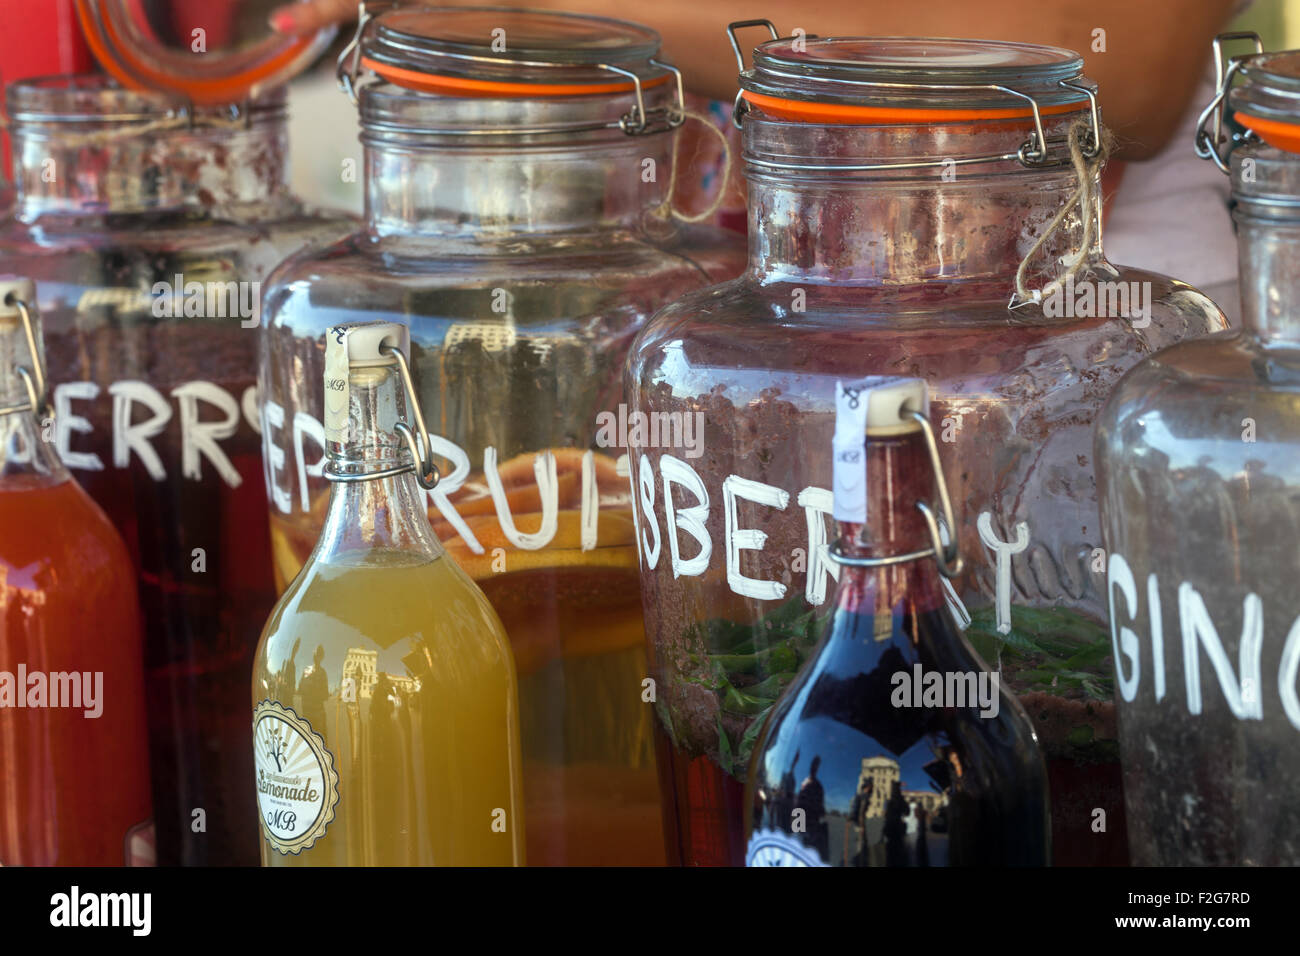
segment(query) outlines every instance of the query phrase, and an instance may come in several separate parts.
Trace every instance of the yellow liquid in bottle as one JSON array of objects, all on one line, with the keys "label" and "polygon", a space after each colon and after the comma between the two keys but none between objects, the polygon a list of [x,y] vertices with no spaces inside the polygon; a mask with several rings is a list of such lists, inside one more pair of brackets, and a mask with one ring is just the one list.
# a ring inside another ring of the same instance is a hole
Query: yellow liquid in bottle
[{"label": "yellow liquid in bottle", "polygon": [[[255,735],[264,866],[423,865],[524,865],[524,852],[516,677],[511,649],[499,620],[482,593],[453,561],[394,549],[348,551],[308,567],[285,593],[268,622],[255,657],[253,691],[255,715],[278,702],[305,731],[283,731],[293,744],[272,757],[281,730]],[[320,764],[337,772],[337,800],[322,835],[296,853],[276,850],[268,837],[268,823],[285,826],[277,811],[284,807],[298,815],[297,829],[307,828],[323,801],[313,792],[317,761],[310,756],[313,731],[325,756]],[[307,765],[307,776],[295,776],[292,767]]]}]

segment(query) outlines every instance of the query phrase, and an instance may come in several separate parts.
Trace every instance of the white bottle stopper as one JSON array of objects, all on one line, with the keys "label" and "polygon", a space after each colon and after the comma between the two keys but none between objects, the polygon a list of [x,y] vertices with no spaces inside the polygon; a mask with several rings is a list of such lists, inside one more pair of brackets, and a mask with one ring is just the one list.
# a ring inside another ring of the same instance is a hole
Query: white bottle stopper
[{"label": "white bottle stopper", "polygon": [[409,358],[410,351],[409,328],[399,323],[387,322],[370,322],[335,326],[327,329],[324,379],[325,433],[327,440],[342,444],[348,442],[349,404],[349,369],[353,367],[374,367],[393,364],[396,359],[382,350],[386,347],[396,348]]},{"label": "white bottle stopper", "polygon": [[866,436],[881,437],[904,434],[918,430],[920,426],[911,416],[912,410],[928,415],[928,395],[925,382],[921,379],[880,376],[873,376],[836,384],[836,421],[833,439],[833,516],[837,521],[862,524],[867,521],[867,480],[865,442]]}]

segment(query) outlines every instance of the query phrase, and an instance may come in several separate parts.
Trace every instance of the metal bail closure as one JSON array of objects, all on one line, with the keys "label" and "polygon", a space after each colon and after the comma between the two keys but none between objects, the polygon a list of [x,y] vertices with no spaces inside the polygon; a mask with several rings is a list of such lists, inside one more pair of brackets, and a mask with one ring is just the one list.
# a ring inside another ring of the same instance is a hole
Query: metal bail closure
[{"label": "metal bail closure", "polygon": [[[1037,168],[1071,162],[1069,156],[1051,160],[1049,147],[1066,145],[1068,137],[1046,137],[1042,116],[1078,110],[1085,97],[1088,103],[1090,127],[1080,146],[1083,157],[1090,162],[1101,155],[1103,137],[1095,87],[1061,79],[1055,89],[1079,94],[1077,98],[1062,102],[1040,103],[1040,97],[1058,101],[1062,97],[1041,90],[1035,95],[1002,83],[917,82],[855,78],[839,74],[832,79],[801,74],[798,79],[821,81],[876,94],[954,94],[997,93],[1024,102],[1034,129],[1015,153],[894,163],[842,164],[816,164],[746,160],[752,165],[770,169],[824,172],[862,172],[930,168],[1014,160],[1027,167]],[[757,49],[782,39],[774,25],[765,18],[732,22],[725,28],[742,77],[759,75],[756,68],[747,69],[735,31],[749,27],[765,27],[772,38]],[[743,85],[733,101],[732,124],[739,130],[753,100],[767,110],[770,103],[784,102],[771,95],[746,90]],[[873,107],[835,104],[836,122],[869,124],[882,121]],[[981,107],[951,114],[973,119],[980,118]],[[1002,108],[988,110],[990,119],[1010,118]],[[926,108],[915,108],[915,122],[925,122]],[[788,80],[795,75],[777,69],[771,74]],[[793,105],[807,108],[814,101],[790,100]],[[822,39],[807,33],[800,38],[806,41]],[[899,122],[899,116],[892,116],[886,122]]]},{"label": "metal bail closure", "polygon": [[1264,53],[1260,35],[1251,31],[1221,33],[1216,36],[1212,43],[1217,81],[1215,95],[1199,116],[1194,139],[1195,152],[1199,158],[1211,160],[1224,174],[1230,174],[1229,156],[1237,147],[1257,139],[1256,133],[1233,123],[1230,135],[1225,137],[1223,132],[1225,99],[1238,72],[1248,59],[1250,55],[1233,57],[1225,63],[1223,48],[1228,42],[1246,40],[1253,42],[1255,56]]},{"label": "metal bail closure", "polygon": [[[901,564],[930,557],[934,558],[941,574],[947,578],[955,578],[962,573],[964,566],[957,540],[955,519],[934,433],[926,412],[916,407],[916,400],[908,397],[898,410],[897,423],[881,429],[868,424],[866,434],[895,435],[919,430],[924,438],[938,494],[942,525],[932,506],[924,501],[917,500],[916,505],[926,525],[931,541],[931,547],[912,552],[874,557],[853,556],[846,553],[840,539],[831,543],[828,549],[831,558],[840,564],[856,567],[880,567]],[[943,541],[943,530],[947,531],[950,539],[946,545]]]},{"label": "metal bail closure", "polygon": [[385,346],[380,349],[382,354],[391,355],[396,361],[410,407],[418,429],[418,438],[406,421],[398,420],[393,428],[404,438],[415,464],[415,476],[420,486],[427,491],[435,488],[440,479],[440,473],[432,459],[432,446],[406,358],[400,348]]},{"label": "metal bail closure", "polygon": [[28,397],[26,402],[0,407],[0,416],[25,412],[33,413],[39,418],[52,418],[52,411],[48,404],[46,373],[39,353],[33,316],[35,296],[34,284],[29,279],[15,280],[0,280],[0,319],[17,317],[21,323],[32,364],[32,369],[20,365],[15,370],[23,381]]},{"label": "metal bail closure", "polygon": [[387,9],[397,5],[393,2],[386,3],[366,2],[362,0],[359,5],[356,27],[352,35],[339,54],[336,61],[336,77],[340,90],[344,92],[354,106],[359,104],[356,84],[360,72],[361,44],[363,36],[368,26],[375,16],[371,9],[382,7]]},{"label": "metal bail closure", "polygon": [[334,458],[328,458],[323,473],[327,480],[348,483],[374,480],[413,472],[419,485],[426,490],[432,490],[440,481],[440,473],[432,459],[432,446],[402,343],[409,343],[407,328],[397,323],[370,322],[342,325],[328,329],[325,362],[325,435],[327,443],[346,444],[352,436],[348,422],[349,390],[348,381],[354,369],[396,365],[415,428],[402,418],[396,421],[392,429],[401,436],[412,457],[411,463],[369,471],[353,472],[341,470]]}]

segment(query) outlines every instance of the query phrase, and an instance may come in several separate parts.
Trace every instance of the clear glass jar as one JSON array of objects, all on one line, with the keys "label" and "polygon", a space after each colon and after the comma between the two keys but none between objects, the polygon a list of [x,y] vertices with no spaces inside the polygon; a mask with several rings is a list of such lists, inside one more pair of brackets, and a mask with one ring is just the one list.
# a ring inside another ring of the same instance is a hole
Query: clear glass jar
[{"label": "clear glass jar", "polygon": [[[442,476],[428,506],[435,531],[453,558],[483,587],[510,635],[519,675],[528,861],[534,865],[663,863],[664,851],[645,679],[644,645],[628,487],[616,423],[626,349],[644,320],[667,301],[741,270],[741,237],[676,224],[667,201],[676,104],[672,72],[651,62],[658,49],[658,35],[637,25],[595,18],[501,10],[419,9],[389,11],[362,24],[356,55],[364,69],[379,73],[359,88],[367,219],[361,230],[331,246],[294,257],[277,270],[268,289],[261,367],[265,448],[277,582],[285,588],[309,556],[325,514],[321,378],[326,328],[356,320],[390,320],[410,326],[412,370]],[[643,89],[643,111],[638,124],[633,76]],[[505,51],[493,48],[500,29]]]},{"label": "clear glass jar", "polygon": [[284,94],[270,94],[243,108],[181,108],[158,95],[121,90],[97,75],[25,81],[7,89],[17,193],[14,219],[0,228],[0,270],[35,278],[45,330],[58,454],[119,529],[139,569],[159,861],[165,864],[257,863],[258,848],[246,703],[253,650],[274,600],[255,389],[261,282],[278,262],[310,242],[342,234],[345,220],[305,210],[287,189]]},{"label": "clear glass jar", "polygon": [[[833,426],[835,381],[868,373],[922,377],[929,383],[967,569],[948,594],[970,642],[1020,696],[1044,746],[1052,789],[1053,840],[1058,861],[1123,861],[1122,807],[1109,681],[1099,533],[1091,458],[1091,423],[1114,382],[1143,355],[1185,336],[1223,328],[1222,316],[1209,300],[1181,282],[1109,264],[1101,252],[1094,202],[1079,203],[1067,137],[1074,128],[1087,186],[1095,198],[1098,172],[1081,59],[1070,51],[1012,43],[911,39],[798,39],[765,42],[741,78],[750,224],[750,267],[739,279],[688,296],[659,313],[640,334],[628,364],[631,413],[695,417],[703,434],[703,456],[692,462],[675,450],[633,442],[643,598],[658,694],[660,760],[673,827],[669,852],[683,863],[743,863],[742,801],[745,766],[771,699],[732,696],[751,685],[752,657],[801,640],[818,627],[839,570],[827,559],[831,472],[823,453]],[[1063,292],[1010,309],[1019,265],[1031,253],[1025,288],[1042,290],[1076,249],[1084,258]],[[1106,281],[1142,295],[1124,308],[1079,309],[1078,295]],[[1107,839],[1092,832],[1092,808],[1112,814]],[[1040,142],[1028,96],[1036,103],[1047,145]],[[1074,205],[1036,250],[1055,216]]]},{"label": "clear glass jar", "polygon": [[1098,423],[1096,452],[1104,536],[1108,550],[1110,611],[1130,845],[1135,865],[1294,865],[1300,862],[1300,813],[1292,796],[1300,780],[1297,662],[1300,658],[1297,537],[1300,533],[1300,105],[1300,51],[1250,57],[1239,70],[1245,81],[1228,99],[1238,120],[1261,133],[1230,154],[1233,212],[1238,231],[1243,330],[1176,345],[1139,363],[1115,390]]}]

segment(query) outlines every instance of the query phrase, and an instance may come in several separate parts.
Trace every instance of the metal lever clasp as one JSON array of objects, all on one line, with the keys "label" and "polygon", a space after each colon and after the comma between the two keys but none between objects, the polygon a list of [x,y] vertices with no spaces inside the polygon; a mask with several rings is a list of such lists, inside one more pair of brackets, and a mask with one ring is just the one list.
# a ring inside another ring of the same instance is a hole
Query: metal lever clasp
[{"label": "metal lever clasp", "polygon": [[[1227,42],[1239,40],[1252,40],[1255,49],[1253,56],[1264,53],[1262,41],[1258,34],[1251,31],[1220,33],[1214,38],[1213,45],[1217,83],[1214,97],[1198,117],[1194,142],[1195,153],[1199,158],[1212,160],[1219,169],[1226,174],[1231,173],[1228,158],[1234,148],[1253,138],[1255,134],[1248,130],[1229,138],[1231,145],[1221,154],[1219,148],[1223,140],[1223,105],[1235,75],[1248,57],[1233,57],[1225,63],[1223,49]],[[1213,126],[1212,134],[1206,127],[1212,120]]]},{"label": "metal lever clasp", "polygon": [[[743,73],[746,69],[743,55],[736,35],[736,31],[743,28],[757,26],[764,26],[769,30],[772,40],[779,39],[779,32],[771,21],[764,19],[753,19],[731,22],[727,27],[727,34],[738,63],[738,72]],[[739,88],[733,102],[732,125],[737,129],[741,129],[741,119],[747,108],[742,98],[743,91]]]},{"label": "metal lever clasp", "polygon": [[390,355],[395,359],[411,411],[418,429],[418,437],[406,421],[399,420],[393,427],[404,439],[413,458],[417,482],[424,490],[433,490],[440,480],[440,473],[432,459],[432,446],[406,358],[400,349],[392,346],[383,346],[380,354]]},{"label": "metal lever clasp", "polygon": [[10,302],[18,311],[32,364],[32,370],[20,365],[15,370],[22,379],[28,396],[28,402],[5,406],[0,406],[0,416],[23,412],[30,412],[41,418],[52,418],[52,412],[47,403],[47,377],[37,349],[35,330],[30,307],[25,301],[15,298]]},{"label": "metal lever clasp", "polygon": [[963,572],[964,564],[958,545],[958,535],[949,493],[933,430],[928,418],[925,414],[915,409],[907,408],[906,412],[921,428],[934,474],[943,520],[951,539],[946,546],[942,542],[940,530],[932,508],[923,501],[917,501],[917,507],[922,514],[930,534],[935,559],[941,573],[948,578],[955,578]]},{"label": "metal lever clasp", "polygon": [[[373,3],[362,0],[358,4],[357,24],[353,35],[341,51],[336,62],[336,79],[340,88],[348,97],[353,106],[360,105],[356,90],[356,83],[360,68],[362,37],[369,23],[375,16],[370,9],[373,5],[385,9],[393,7],[396,3],[388,2]],[[347,62],[351,57],[351,64]]]}]

